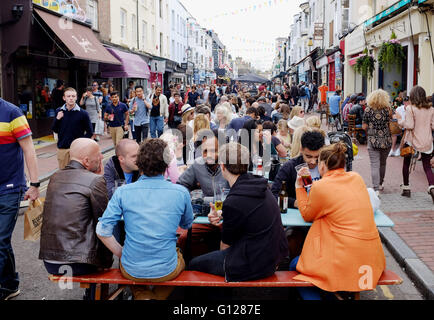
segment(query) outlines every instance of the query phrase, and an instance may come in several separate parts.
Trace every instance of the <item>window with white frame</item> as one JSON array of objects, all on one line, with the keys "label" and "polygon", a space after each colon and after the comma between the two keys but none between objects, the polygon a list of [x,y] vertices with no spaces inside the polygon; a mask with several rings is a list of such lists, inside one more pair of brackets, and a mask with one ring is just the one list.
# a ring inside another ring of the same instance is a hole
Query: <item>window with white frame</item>
[{"label": "window with white frame", "polygon": [[141,39],[142,47],[142,48],[144,51],[147,46],[147,22],[143,20],[142,21]]},{"label": "window with white frame", "polygon": [[151,37],[152,43],[151,45],[154,49],[156,45],[156,41],[155,36],[156,36],[155,31],[155,25],[152,25],[152,29],[150,30],[152,30]]},{"label": "window with white frame", "polygon": [[92,28],[98,30],[98,2],[95,0],[88,0],[87,3],[87,18],[91,21],[92,25]]},{"label": "window with white frame", "polygon": [[[132,33],[132,40],[131,38],[132,43],[135,43],[137,40],[137,18],[135,14],[132,14],[131,18],[131,22],[132,28],[131,27]],[[133,47],[135,47],[134,45]]]},{"label": "window with white frame", "polygon": [[127,14],[126,10],[122,9],[120,11],[120,24],[121,38],[122,40],[126,40],[127,21]]},{"label": "window with white frame", "polygon": [[175,42],[176,41],[172,40],[171,48],[172,54],[172,59],[176,60],[176,51]]},{"label": "window with white frame", "polygon": [[172,30],[175,31],[175,12],[173,9],[171,12],[172,17],[171,15],[172,21]]},{"label": "window with white frame", "polygon": [[161,0],[159,0],[159,14],[160,18],[163,18],[163,1]]}]

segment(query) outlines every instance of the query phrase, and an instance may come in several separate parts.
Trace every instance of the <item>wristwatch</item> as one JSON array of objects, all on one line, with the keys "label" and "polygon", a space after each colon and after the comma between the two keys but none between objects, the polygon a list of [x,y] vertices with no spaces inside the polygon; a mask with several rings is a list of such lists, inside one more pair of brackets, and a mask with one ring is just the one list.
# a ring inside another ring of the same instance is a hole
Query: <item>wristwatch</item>
[{"label": "wristwatch", "polygon": [[32,187],[39,188],[41,184],[40,182],[32,183],[31,181],[30,186]]}]

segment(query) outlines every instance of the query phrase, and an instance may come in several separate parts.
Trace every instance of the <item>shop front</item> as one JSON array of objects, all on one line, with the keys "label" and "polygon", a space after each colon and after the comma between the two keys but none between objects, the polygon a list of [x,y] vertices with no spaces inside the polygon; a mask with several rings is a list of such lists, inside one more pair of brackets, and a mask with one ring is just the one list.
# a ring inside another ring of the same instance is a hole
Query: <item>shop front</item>
[{"label": "shop front", "polygon": [[[23,15],[19,21],[1,29],[1,45],[3,53],[2,68],[3,98],[19,106],[23,111],[28,119],[34,138],[45,136],[53,134],[51,128],[56,108],[60,107],[64,102],[60,100],[54,101],[50,95],[60,79],[64,83],[64,87],[74,87],[80,96],[89,84],[98,68],[98,63],[120,64],[120,62],[109,53],[97,39],[89,25],[74,20],[66,19],[59,14],[28,3],[23,6]],[[0,9],[4,12],[10,11],[11,2],[1,2]]]},{"label": "shop front", "polygon": [[328,85],[328,60],[327,56],[324,55],[320,57],[319,56],[315,63],[316,69],[317,71],[318,69],[318,74],[319,80],[318,78],[319,83],[317,84],[321,85],[324,84],[324,83]]},{"label": "shop front", "polygon": [[147,83],[150,77],[150,71],[147,63],[141,56],[112,47],[108,47],[107,49],[117,60],[121,61],[121,65],[100,64],[100,74],[102,79],[112,80],[115,87],[120,93],[121,98],[126,99],[126,93],[130,81],[134,81],[134,85],[141,85],[145,88],[147,87]]}]

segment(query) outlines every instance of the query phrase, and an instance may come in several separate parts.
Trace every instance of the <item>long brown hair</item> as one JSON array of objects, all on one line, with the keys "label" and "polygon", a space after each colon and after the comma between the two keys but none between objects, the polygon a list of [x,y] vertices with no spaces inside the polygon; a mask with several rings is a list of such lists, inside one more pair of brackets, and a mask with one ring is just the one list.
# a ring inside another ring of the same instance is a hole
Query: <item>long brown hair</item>
[{"label": "long brown hair", "polygon": [[428,100],[426,95],[426,91],[420,86],[415,86],[410,92],[410,101],[412,105],[420,109],[423,108],[428,109],[431,107]]}]

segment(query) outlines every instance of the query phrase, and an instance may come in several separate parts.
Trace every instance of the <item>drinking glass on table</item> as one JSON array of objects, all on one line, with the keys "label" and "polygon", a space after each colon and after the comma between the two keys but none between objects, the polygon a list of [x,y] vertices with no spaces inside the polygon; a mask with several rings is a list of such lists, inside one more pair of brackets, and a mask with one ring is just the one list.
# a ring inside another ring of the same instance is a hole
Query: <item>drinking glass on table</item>
[{"label": "drinking glass on table", "polygon": [[310,173],[308,165],[307,166],[306,162],[295,167],[297,173],[302,179],[304,186],[304,187],[309,188],[311,187],[313,182],[312,181],[311,173]]}]

